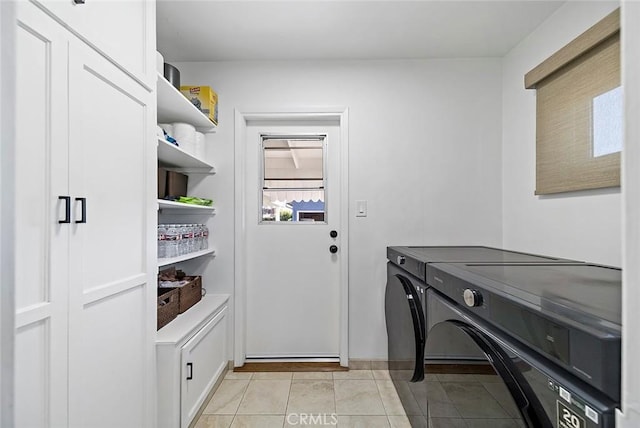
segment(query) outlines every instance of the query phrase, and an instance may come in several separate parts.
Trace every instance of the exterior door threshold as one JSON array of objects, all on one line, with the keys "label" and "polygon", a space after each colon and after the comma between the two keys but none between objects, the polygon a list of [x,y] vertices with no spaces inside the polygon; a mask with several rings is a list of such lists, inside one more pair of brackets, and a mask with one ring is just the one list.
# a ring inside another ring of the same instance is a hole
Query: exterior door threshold
[{"label": "exterior door threshold", "polygon": [[344,371],[348,371],[349,367],[342,367],[339,362],[246,362],[242,367],[234,367],[233,372],[323,372]]}]

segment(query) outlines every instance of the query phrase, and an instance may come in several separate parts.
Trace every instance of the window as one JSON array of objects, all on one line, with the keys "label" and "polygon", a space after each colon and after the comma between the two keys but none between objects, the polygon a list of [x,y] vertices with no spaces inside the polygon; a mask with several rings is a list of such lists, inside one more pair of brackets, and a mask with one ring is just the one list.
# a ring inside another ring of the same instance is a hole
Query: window
[{"label": "window", "polygon": [[325,202],[326,183],[325,166],[326,136],[322,135],[300,136],[272,136],[262,135],[262,215],[259,222],[283,222],[302,223],[325,222],[326,211]]},{"label": "window", "polygon": [[620,151],[622,147],[622,129],[623,125],[621,80],[620,75],[620,25],[619,10],[616,10],[525,75],[525,88],[536,88],[536,194],[540,195],[588,189],[620,186]]},{"label": "window", "polygon": [[598,157],[619,152],[622,150],[623,107],[622,88],[619,86],[593,98],[592,113],[593,111],[592,130],[592,135],[593,157]]}]

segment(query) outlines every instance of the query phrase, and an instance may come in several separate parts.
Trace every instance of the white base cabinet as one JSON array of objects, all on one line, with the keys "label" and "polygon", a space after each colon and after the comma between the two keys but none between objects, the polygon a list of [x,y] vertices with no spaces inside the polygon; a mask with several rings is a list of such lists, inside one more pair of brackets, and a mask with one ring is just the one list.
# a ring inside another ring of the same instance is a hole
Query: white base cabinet
[{"label": "white base cabinet", "polygon": [[227,331],[228,295],[208,295],[183,314],[158,331],[156,342],[157,346],[158,421],[158,427],[175,428],[186,428],[191,423],[219,378],[224,373],[228,363],[227,340]]}]

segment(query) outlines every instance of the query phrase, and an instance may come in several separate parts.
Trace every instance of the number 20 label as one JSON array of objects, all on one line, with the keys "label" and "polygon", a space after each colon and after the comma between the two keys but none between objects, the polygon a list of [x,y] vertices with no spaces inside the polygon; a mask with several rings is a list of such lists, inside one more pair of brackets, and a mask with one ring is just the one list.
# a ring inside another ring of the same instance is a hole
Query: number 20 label
[{"label": "number 20 label", "polygon": [[557,401],[557,424],[558,428],[586,428],[586,424],[584,419],[579,416],[573,411],[567,407],[559,401]]}]

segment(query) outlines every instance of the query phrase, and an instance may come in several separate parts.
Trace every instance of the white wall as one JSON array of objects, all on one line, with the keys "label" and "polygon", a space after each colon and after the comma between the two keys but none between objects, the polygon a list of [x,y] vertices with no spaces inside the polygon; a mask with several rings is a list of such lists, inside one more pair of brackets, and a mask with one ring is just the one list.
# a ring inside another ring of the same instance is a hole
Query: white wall
[{"label": "white wall", "polygon": [[[213,239],[219,255],[206,267],[211,291],[233,293],[234,203],[233,108],[248,111],[277,107],[340,106],[349,108],[350,151],[349,155],[350,243],[350,359],[386,359],[386,333],[384,315],[384,291],[386,279],[386,245],[475,244],[500,245],[502,241],[501,194],[501,66],[500,59],[474,59],[470,60],[433,60],[393,61],[177,63],[183,84],[211,85],[218,92],[220,125],[217,133],[208,137],[208,147],[219,172],[213,178],[205,179],[196,189],[202,196],[214,198],[219,211],[214,220]],[[368,200],[368,218],[354,218],[354,200]]]},{"label": "white wall", "polygon": [[613,189],[578,192],[541,197],[534,196],[535,184],[535,90],[524,90],[524,75],[548,57],[619,6],[619,2],[568,2],[508,54],[503,60],[503,217],[504,221],[503,242],[505,248],[621,266],[621,197],[619,188]]}]

